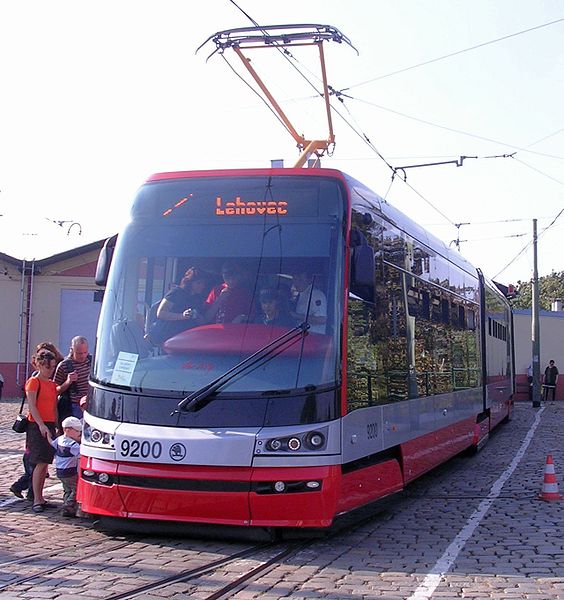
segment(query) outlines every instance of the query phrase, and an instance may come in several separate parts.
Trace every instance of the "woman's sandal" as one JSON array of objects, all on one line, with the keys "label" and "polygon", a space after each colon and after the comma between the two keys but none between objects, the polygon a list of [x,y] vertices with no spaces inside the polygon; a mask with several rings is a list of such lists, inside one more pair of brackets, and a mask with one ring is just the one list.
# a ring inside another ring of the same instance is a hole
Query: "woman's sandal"
[{"label": "woman's sandal", "polygon": [[32,509],[33,512],[36,513],[40,513],[44,512],[45,508],[44,504],[33,504]]}]

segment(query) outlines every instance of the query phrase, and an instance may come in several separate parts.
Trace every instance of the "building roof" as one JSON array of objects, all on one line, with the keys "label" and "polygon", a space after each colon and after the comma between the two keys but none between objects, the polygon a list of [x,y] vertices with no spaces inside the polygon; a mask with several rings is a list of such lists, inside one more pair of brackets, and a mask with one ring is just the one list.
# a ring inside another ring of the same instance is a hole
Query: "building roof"
[{"label": "building roof", "polygon": [[[38,268],[46,266],[96,250],[101,250],[106,240],[105,238],[58,253],[48,257],[33,261]],[[21,265],[23,260],[4,253],[0,252],[0,260],[9,264],[16,266]],[[26,259],[26,263],[30,264],[31,261]]]},{"label": "building roof", "polygon": [[[539,315],[543,317],[564,318],[564,311],[556,311],[540,310]],[[514,315],[523,315],[530,316],[532,311],[529,307],[525,309],[513,309],[512,311]]]}]

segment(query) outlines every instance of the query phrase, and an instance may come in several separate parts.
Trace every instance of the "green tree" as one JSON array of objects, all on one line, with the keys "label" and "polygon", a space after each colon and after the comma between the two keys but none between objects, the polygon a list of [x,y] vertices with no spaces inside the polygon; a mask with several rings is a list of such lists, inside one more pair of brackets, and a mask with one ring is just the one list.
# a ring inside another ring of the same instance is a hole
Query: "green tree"
[{"label": "green tree", "polygon": [[[550,310],[552,303],[555,299],[562,299],[564,302],[564,271],[558,272],[553,271],[550,275],[539,277],[539,292],[540,308],[546,310]],[[516,286],[517,296],[511,301],[513,308],[532,308],[532,280],[529,281],[518,281]]]}]

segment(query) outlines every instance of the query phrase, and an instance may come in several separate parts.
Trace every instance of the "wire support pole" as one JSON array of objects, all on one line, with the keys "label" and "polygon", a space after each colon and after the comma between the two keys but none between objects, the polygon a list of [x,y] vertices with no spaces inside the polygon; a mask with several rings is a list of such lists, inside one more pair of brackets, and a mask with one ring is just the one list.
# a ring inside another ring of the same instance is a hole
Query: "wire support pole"
[{"label": "wire support pole", "polygon": [[533,372],[532,403],[533,407],[541,407],[540,363],[540,322],[539,299],[538,263],[537,254],[537,219],[533,219],[533,271],[532,294],[532,362]]}]

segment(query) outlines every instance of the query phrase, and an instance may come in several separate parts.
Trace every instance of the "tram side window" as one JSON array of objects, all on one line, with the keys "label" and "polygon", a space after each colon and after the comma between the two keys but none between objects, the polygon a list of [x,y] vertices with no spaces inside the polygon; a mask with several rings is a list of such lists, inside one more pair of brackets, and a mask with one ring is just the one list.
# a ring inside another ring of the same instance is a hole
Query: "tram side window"
[{"label": "tram side window", "polygon": [[[457,390],[480,386],[479,341],[476,325],[476,306],[454,291],[422,278],[412,271],[408,273],[409,263],[402,250],[410,245],[404,243],[402,235],[387,226],[383,240],[383,253],[376,269],[374,303],[364,301],[358,297],[349,299],[348,324],[348,410],[379,404],[384,404],[413,398],[447,393]],[[425,259],[412,261],[415,271],[427,270]],[[438,272],[445,272],[449,270],[436,259],[434,268]]]},{"label": "tram side window", "polygon": [[422,280],[414,278],[413,284],[420,298],[428,294],[431,298],[431,312],[419,311],[410,314],[415,318],[415,334],[413,364],[415,368],[412,377],[416,378],[416,396],[429,396],[477,386],[479,378],[478,361],[478,341],[474,325],[471,329],[468,325],[469,314],[474,324],[475,315],[472,308],[461,298],[448,290],[442,291]]},{"label": "tram side window", "polygon": [[408,397],[408,375],[405,295],[403,291],[405,278],[399,270],[385,267],[376,269],[376,278],[374,292],[374,302],[367,302],[355,297],[349,298],[348,309],[347,399],[349,412],[359,408],[403,400]]},{"label": "tram side window", "polygon": [[507,359],[511,354],[510,350],[511,338],[509,325],[510,321],[509,310],[505,302],[498,295],[488,288],[486,288],[486,310],[488,315],[486,329],[486,343],[487,369],[489,382],[497,380],[496,378],[509,376],[512,370],[511,361]]}]

